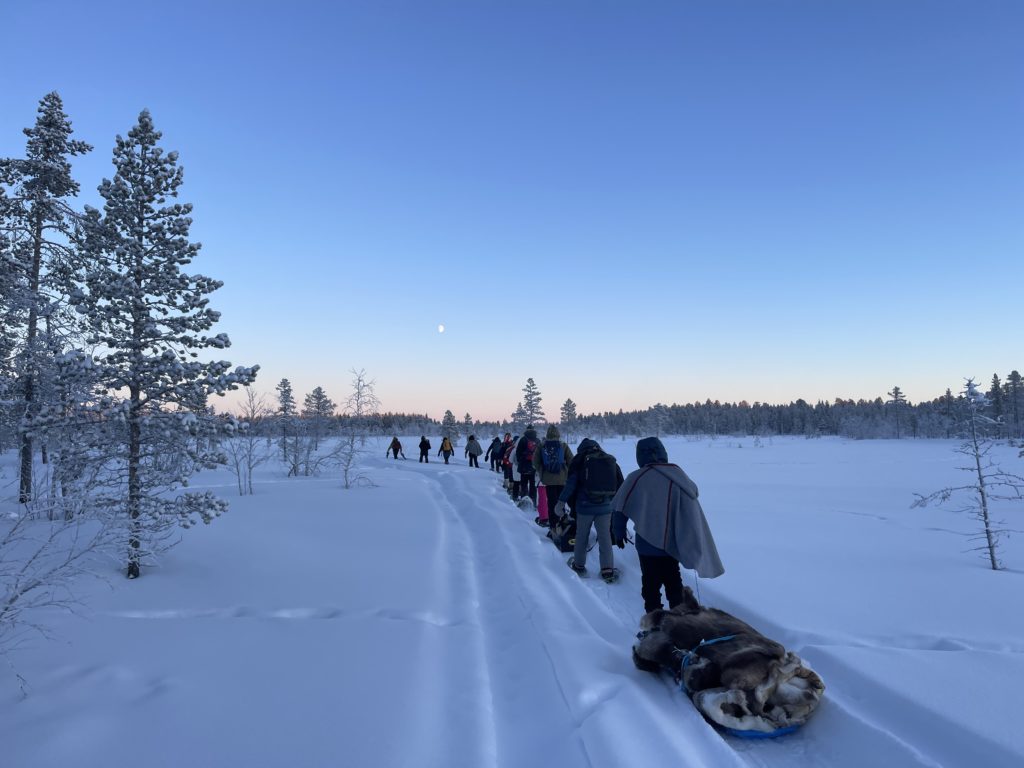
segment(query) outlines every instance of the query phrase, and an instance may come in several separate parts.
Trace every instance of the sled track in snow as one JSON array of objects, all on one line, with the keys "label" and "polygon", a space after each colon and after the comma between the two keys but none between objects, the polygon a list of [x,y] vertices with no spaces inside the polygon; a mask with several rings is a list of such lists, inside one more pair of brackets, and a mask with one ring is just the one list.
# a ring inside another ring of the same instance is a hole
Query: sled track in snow
[{"label": "sled track in snow", "polygon": [[[935,768],[947,764],[928,755],[935,749],[947,759],[946,745],[956,734],[935,743],[926,736],[938,726],[929,713],[919,708],[897,723],[879,721],[865,704],[864,692],[885,696],[874,683],[838,661],[822,664],[814,650],[852,644],[786,631],[736,605],[742,615],[805,657],[822,673],[828,689],[818,714],[799,732],[776,740],[746,740],[722,735],[704,721],[671,680],[636,671],[628,654],[640,614],[639,573],[634,552],[616,550],[616,565],[623,571],[619,582],[611,586],[596,578],[580,579],[565,567],[566,555],[555,550],[533,519],[509,501],[496,474],[489,471],[400,465],[399,470],[418,472],[437,488],[437,495],[463,530],[465,552],[476,588],[485,662],[490,669],[497,765],[524,764],[524,742],[537,741],[537,760],[566,767],[647,764],[643,755],[679,754],[680,765],[839,766],[881,765]],[[985,765],[1011,765],[1013,757],[987,741],[974,739],[970,751]],[[632,723],[641,718],[650,725],[646,732],[624,735],[614,721],[627,710]],[[964,649],[953,641],[931,645],[916,638],[903,640],[907,648]],[[524,651],[535,662],[517,670]],[[900,711],[914,710],[912,701],[895,704]],[[917,748],[929,743],[933,750]]]}]

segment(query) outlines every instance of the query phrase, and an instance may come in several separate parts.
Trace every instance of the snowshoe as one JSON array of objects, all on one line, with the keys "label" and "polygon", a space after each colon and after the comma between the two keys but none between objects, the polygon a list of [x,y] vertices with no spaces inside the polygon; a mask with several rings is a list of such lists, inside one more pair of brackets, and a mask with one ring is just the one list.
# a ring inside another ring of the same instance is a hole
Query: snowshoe
[{"label": "snowshoe", "polygon": [[545,528],[549,527],[548,521],[542,519],[539,516],[534,519],[535,524],[541,527]]},{"label": "snowshoe", "polygon": [[575,562],[575,557],[570,557],[567,562],[567,564],[575,573],[581,577],[587,577],[587,571],[585,566],[578,566]]},{"label": "snowshoe", "polygon": [[611,584],[617,581],[620,575],[618,569],[614,568],[610,568],[606,569],[602,569],[600,574],[602,579],[607,583]]}]

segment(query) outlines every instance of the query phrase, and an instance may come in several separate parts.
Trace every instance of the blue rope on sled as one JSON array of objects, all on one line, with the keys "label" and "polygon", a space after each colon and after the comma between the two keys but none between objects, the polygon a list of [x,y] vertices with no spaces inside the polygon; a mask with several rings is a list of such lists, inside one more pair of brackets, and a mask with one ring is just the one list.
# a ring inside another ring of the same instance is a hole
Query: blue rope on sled
[{"label": "blue rope on sled", "polygon": [[697,653],[701,647],[727,641],[734,639],[737,635],[733,634],[712,639],[713,640],[703,640],[694,648],[686,652],[682,659],[680,671],[680,685],[682,690],[689,696],[691,692],[687,689],[685,682],[685,670],[691,660]]}]

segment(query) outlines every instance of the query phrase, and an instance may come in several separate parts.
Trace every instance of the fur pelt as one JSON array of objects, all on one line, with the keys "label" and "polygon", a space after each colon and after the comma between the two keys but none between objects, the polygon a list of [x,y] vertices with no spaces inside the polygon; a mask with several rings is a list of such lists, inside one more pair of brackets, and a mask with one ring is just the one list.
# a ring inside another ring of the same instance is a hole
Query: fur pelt
[{"label": "fur pelt", "polygon": [[806,722],[817,706],[824,691],[824,683],[799,657],[729,613],[700,605],[689,588],[684,588],[684,601],[672,609],[651,612],[641,619],[641,631],[633,648],[634,661],[639,668],[651,671],[670,670],[684,686],[697,708],[712,722],[737,730],[770,733]]}]

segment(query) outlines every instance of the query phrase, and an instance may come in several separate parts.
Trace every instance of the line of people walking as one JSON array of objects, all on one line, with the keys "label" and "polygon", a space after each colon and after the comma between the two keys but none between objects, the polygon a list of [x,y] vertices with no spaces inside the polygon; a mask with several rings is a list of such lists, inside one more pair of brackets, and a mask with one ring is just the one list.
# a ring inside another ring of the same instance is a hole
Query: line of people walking
[{"label": "line of people walking", "polygon": [[[679,465],[669,462],[666,448],[658,437],[641,438],[636,445],[637,469],[624,478],[616,458],[603,450],[597,441],[584,437],[574,453],[555,425],[548,425],[543,442],[532,425],[519,436],[506,432],[503,438],[495,436],[485,452],[474,434],[469,437],[464,452],[470,467],[479,468],[480,454],[491,471],[501,474],[503,486],[515,503],[539,510],[536,523],[549,529],[547,535],[562,551],[572,551],[567,563],[579,576],[587,576],[590,530],[596,531],[600,576],[611,583],[619,576],[614,564],[614,548],[624,549],[627,542],[635,544],[641,570],[641,591],[645,612],[662,608],[662,590],[670,608],[683,602],[684,596],[680,565],[695,570],[699,577],[714,578],[725,572],[698,496],[698,487]],[[447,465],[455,450],[449,437],[444,435],[438,453]],[[429,463],[430,440],[421,436],[419,461]],[[387,453],[405,458],[397,435],[390,444]],[[628,538],[626,523],[633,520],[635,542]]]}]

